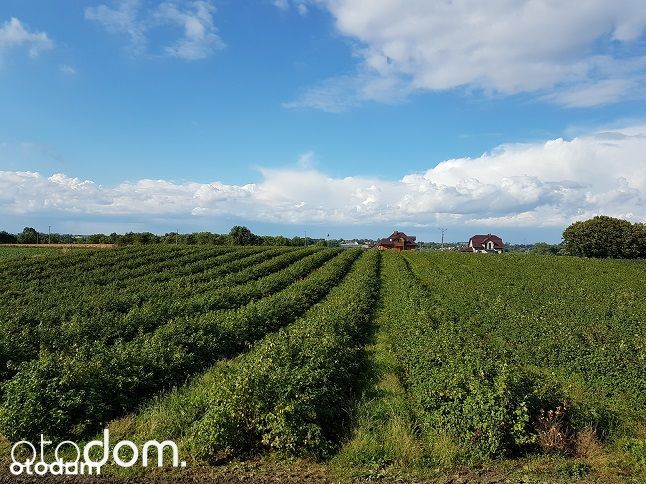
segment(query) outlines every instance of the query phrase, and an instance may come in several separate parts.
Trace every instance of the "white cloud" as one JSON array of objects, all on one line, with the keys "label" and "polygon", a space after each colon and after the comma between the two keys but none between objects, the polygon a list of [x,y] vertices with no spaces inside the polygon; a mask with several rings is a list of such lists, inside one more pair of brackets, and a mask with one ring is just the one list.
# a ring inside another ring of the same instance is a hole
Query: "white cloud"
[{"label": "white cloud", "polygon": [[141,54],[146,48],[146,32],[147,28],[145,24],[139,17],[140,0],[122,0],[117,8],[112,8],[104,4],[93,7],[87,7],[85,10],[85,18],[89,20],[97,21],[109,32],[115,34],[125,34],[129,39],[129,48],[133,54]]},{"label": "white cloud", "polygon": [[[353,85],[347,75],[332,79],[307,91],[290,105],[323,108],[327,105],[349,107],[354,103],[370,100],[382,101],[389,96],[400,97],[414,91],[440,91],[458,88],[507,95],[530,92],[556,103],[580,107],[597,105],[646,95],[642,87],[646,81],[646,57],[643,50],[643,36],[646,29],[646,11],[641,0],[583,0],[576,2],[493,0],[485,2],[477,0],[456,0],[449,2],[418,0],[310,0],[331,13],[341,34],[357,41],[354,52],[360,61]],[[390,89],[378,89],[374,95],[370,87],[380,80],[385,80]],[[328,89],[340,83],[345,89]]]},{"label": "white cloud", "polygon": [[[219,182],[205,183],[145,179],[109,187],[59,174],[48,177],[34,172],[0,172],[0,211],[9,215],[60,213],[81,214],[99,219],[104,216],[181,217],[211,217],[226,216],[243,220],[295,224],[396,224],[420,226],[428,225],[561,227],[575,220],[606,214],[636,221],[646,219],[646,125],[635,125],[624,128],[595,132],[569,140],[555,139],[542,143],[502,145],[478,158],[457,158],[444,161],[422,173],[409,173],[397,181],[360,176],[333,178],[307,165],[281,169],[261,169],[262,179],[258,184],[230,185]],[[314,154],[308,152],[301,157],[309,163]]]},{"label": "white cloud", "polygon": [[196,0],[181,2],[165,1],[153,9],[145,9],[140,0],[122,0],[115,9],[105,4],[85,9],[85,19],[97,21],[110,33],[127,35],[129,42],[129,50],[134,55],[143,55],[148,49],[148,35],[151,30],[163,28],[179,28],[183,34],[171,43],[162,46],[161,49],[165,55],[190,61],[203,59],[226,46],[218,35],[213,20],[214,6],[207,0]]},{"label": "white cloud", "polygon": [[273,0],[273,2],[272,2],[274,6],[282,10],[287,10],[290,6],[290,5],[288,0]]},{"label": "white cloud", "polygon": [[316,157],[314,151],[310,150],[301,154],[300,154],[297,160],[297,165],[299,168],[306,169],[313,168],[316,161]]},{"label": "white cloud", "polygon": [[78,73],[76,67],[69,65],[61,65],[59,68],[60,72],[68,76],[74,76]]},{"label": "white cloud", "polygon": [[311,0],[273,0],[273,5],[278,8],[285,11],[291,8],[289,7],[294,7],[297,12],[302,16],[309,14],[309,9],[307,5]]},{"label": "white cloud", "polygon": [[167,22],[181,27],[184,32],[184,36],[173,44],[164,48],[168,55],[188,60],[198,60],[209,56],[216,50],[222,49],[225,45],[217,34],[217,30],[213,22],[212,15],[215,9],[208,1],[194,1],[189,9],[183,10],[177,4],[166,2],[159,6],[155,14],[155,18],[163,23]]},{"label": "white cloud", "polygon": [[54,47],[54,43],[45,32],[39,32],[31,31],[18,19],[14,17],[0,25],[0,55],[5,51],[12,48],[23,47],[27,47],[29,56],[33,58],[37,57],[41,52],[49,50]]}]

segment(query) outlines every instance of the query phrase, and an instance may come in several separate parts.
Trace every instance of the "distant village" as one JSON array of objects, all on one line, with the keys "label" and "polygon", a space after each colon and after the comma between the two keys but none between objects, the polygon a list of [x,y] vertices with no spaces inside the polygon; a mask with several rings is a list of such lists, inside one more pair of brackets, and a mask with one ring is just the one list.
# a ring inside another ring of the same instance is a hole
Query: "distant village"
[{"label": "distant village", "polygon": [[227,235],[208,232],[179,233],[179,231],[158,235],[148,232],[140,232],[83,235],[61,234],[51,230],[42,232],[30,227],[25,227],[21,233],[11,233],[0,229],[0,245],[67,245],[71,246],[90,245],[112,246],[169,244],[186,245],[253,245],[292,246],[315,245],[331,247],[356,248],[401,251],[415,250],[422,251],[432,250],[480,253],[529,252],[555,255],[561,251],[561,245],[544,243],[528,244],[513,244],[505,243],[499,234],[475,234],[465,241],[453,242],[444,242],[444,233],[447,229],[442,229],[442,242],[419,242],[416,236],[395,229],[390,235],[377,239],[353,239],[349,240],[326,238],[270,236],[261,236],[253,233],[245,226],[234,226]]},{"label": "distant village", "polygon": [[408,235],[403,232],[395,230],[390,236],[375,241],[369,240],[359,240],[343,241],[338,245],[342,248],[376,248],[379,250],[392,250],[396,251],[419,250],[432,250],[455,251],[478,253],[501,253],[505,251],[505,245],[501,237],[490,233],[485,235],[474,235],[467,242],[446,244],[433,242],[429,243],[417,242],[416,236]]}]

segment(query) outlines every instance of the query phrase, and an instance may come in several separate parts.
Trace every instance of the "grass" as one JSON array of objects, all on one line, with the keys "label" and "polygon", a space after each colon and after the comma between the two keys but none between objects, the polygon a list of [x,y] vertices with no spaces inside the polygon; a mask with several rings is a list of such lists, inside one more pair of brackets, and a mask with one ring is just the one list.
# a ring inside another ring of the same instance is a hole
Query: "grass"
[{"label": "grass", "polygon": [[356,404],[354,411],[354,429],[348,440],[331,462],[331,466],[341,478],[372,477],[387,476],[392,468],[397,474],[403,469],[412,470],[421,468],[423,464],[424,448],[417,435],[415,423],[406,398],[404,390],[396,374],[396,361],[390,349],[385,332],[381,331],[377,322],[376,329],[375,342],[367,346],[366,351],[373,365],[367,376],[368,387]]}]

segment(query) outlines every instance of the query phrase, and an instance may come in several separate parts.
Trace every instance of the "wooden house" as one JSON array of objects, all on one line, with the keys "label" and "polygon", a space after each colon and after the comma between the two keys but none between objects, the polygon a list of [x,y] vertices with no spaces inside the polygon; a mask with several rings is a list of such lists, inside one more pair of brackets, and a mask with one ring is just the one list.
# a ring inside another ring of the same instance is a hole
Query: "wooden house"
[{"label": "wooden house", "polygon": [[402,232],[394,231],[389,237],[379,240],[377,246],[379,250],[383,250],[392,249],[397,251],[408,250],[415,250],[417,247],[416,240],[416,236],[409,236]]}]

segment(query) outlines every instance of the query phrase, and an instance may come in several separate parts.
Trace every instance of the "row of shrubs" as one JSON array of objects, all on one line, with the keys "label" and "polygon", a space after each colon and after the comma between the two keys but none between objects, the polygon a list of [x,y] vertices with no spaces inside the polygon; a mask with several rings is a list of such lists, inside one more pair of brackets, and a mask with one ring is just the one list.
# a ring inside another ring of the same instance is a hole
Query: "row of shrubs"
[{"label": "row of shrubs", "polygon": [[[130,254],[131,250],[87,251],[85,257],[69,267],[60,267],[56,258],[49,257],[41,261],[37,268],[30,269],[22,275],[9,274],[7,268],[0,266],[0,274],[4,279],[3,287],[17,295],[33,296],[36,291],[51,291],[58,287],[80,290],[87,289],[94,289],[104,286],[120,286],[126,281],[136,281],[139,276],[153,280],[186,264],[185,273],[190,274],[213,266],[214,261],[217,264],[233,260],[237,257],[243,257],[261,252],[267,248],[245,248],[238,251],[222,248],[204,249],[200,250],[190,249],[170,251],[148,248],[149,254]],[[103,254],[101,258],[94,257],[95,252]]]},{"label": "row of shrubs", "polygon": [[[312,254],[312,249],[300,249],[281,255],[207,283],[183,290],[184,294],[160,289],[150,292],[147,285],[141,287],[141,293],[135,291],[129,300],[119,300],[110,293],[103,293],[104,297],[92,299],[84,305],[79,306],[61,301],[50,310],[34,316],[39,318],[40,324],[30,326],[24,316],[4,322],[2,326],[4,330],[0,335],[0,363],[4,369],[3,380],[12,374],[11,368],[20,363],[37,357],[39,350],[60,351],[74,351],[78,346],[94,342],[113,343],[118,340],[128,341],[138,334],[150,332],[170,319],[182,315],[194,317],[201,313],[221,309],[232,309],[280,290],[330,259],[339,250],[331,249]],[[221,267],[221,274],[236,270],[243,258]],[[47,314],[51,314],[50,318],[45,319]]]},{"label": "row of shrubs", "polygon": [[541,380],[513,362],[509,357],[509,349],[498,345],[481,332],[468,330],[462,321],[451,317],[412,273],[405,258],[391,253],[384,256],[385,305],[390,317],[386,318],[385,331],[398,361],[400,378],[409,396],[428,458],[435,465],[471,464],[498,457],[511,455],[528,450],[537,443],[537,435],[533,425],[540,409],[556,408],[562,398],[557,389],[537,383]]},{"label": "row of shrubs", "polygon": [[246,353],[230,361],[220,363],[190,384],[155,401],[135,417],[114,422],[110,425],[111,435],[115,438],[143,441],[162,437],[178,440],[184,448],[182,454],[205,460],[222,459],[266,451],[276,451],[294,455],[327,456],[337,447],[343,432],[347,431],[349,408],[356,392],[365,355],[363,348],[371,315],[376,304],[379,288],[379,252],[369,250],[358,260],[344,280],[328,294],[324,301],[313,307],[298,321],[264,337]]},{"label": "row of shrubs", "polygon": [[51,438],[78,437],[97,430],[108,420],[131,411],[155,393],[182,382],[222,358],[228,358],[244,350],[261,337],[293,321],[326,295],[344,276],[361,252],[357,249],[343,252],[317,270],[281,291],[235,310],[209,312],[195,317],[178,317],[148,333],[140,335],[129,341],[108,345],[102,342],[79,346],[74,352],[41,352],[38,359],[22,364],[13,378],[5,383],[2,405],[0,409],[0,432],[12,440],[33,439],[42,433]]},{"label": "row of shrubs", "polygon": [[[474,258],[464,254],[405,254],[413,274],[408,276],[411,285],[421,290],[432,303],[430,316],[415,329],[394,328],[396,343],[408,339],[411,343],[402,349],[405,379],[416,399],[421,418],[428,429],[445,430],[454,446],[456,461],[479,461],[496,456],[520,455],[529,452],[558,452],[585,457],[587,450],[582,440],[598,447],[604,442],[620,445],[621,440],[640,433],[646,404],[646,374],[644,370],[644,315],[646,311],[641,265],[627,261],[511,256],[503,258]],[[414,314],[418,309],[413,305],[408,313]],[[398,274],[407,274],[400,266]]]},{"label": "row of shrubs", "polygon": [[[90,272],[98,276],[111,274],[105,269],[127,270],[135,269],[145,264],[151,264],[157,261],[165,261],[176,255],[196,252],[195,248],[185,249],[173,247],[160,247],[152,249],[141,247],[130,247],[107,250],[85,250],[44,257],[34,258],[19,257],[6,260],[0,262],[0,283],[5,284],[20,285],[26,283],[65,280],[72,274],[82,277]],[[232,248],[214,247],[207,253],[220,254],[230,252]]]},{"label": "row of shrubs", "polygon": [[[75,315],[92,316],[106,312],[115,313],[125,313],[133,307],[153,298],[176,298],[179,291],[192,293],[204,285],[204,290],[212,289],[207,285],[198,283],[207,282],[211,284],[225,276],[252,267],[288,252],[297,252],[297,258],[303,254],[286,248],[246,253],[246,249],[205,258],[198,263],[190,264],[190,270],[178,270],[174,279],[163,282],[156,281],[164,272],[156,272],[154,265],[140,267],[149,271],[149,275],[130,277],[128,272],[121,272],[110,284],[100,284],[78,283],[73,275],[55,284],[51,283],[24,292],[0,310],[3,320],[8,321],[15,321],[21,326],[45,325],[49,326],[68,319]],[[165,272],[177,272],[168,268]],[[196,278],[201,273],[201,280]]]}]

